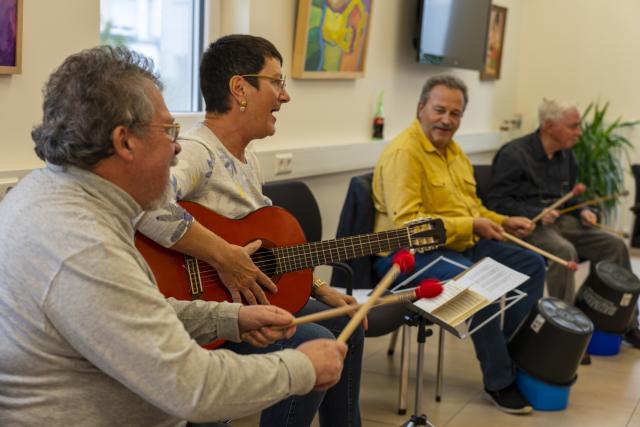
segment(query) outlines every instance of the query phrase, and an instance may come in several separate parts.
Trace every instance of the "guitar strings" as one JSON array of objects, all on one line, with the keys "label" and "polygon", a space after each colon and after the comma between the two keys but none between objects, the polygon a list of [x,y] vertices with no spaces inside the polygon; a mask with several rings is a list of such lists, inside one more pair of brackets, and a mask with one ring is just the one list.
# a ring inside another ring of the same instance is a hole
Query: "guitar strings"
[{"label": "guitar strings", "polygon": [[[314,255],[319,260],[321,255],[326,263],[327,253],[331,256],[335,251],[340,258],[342,251],[346,258],[350,258],[357,257],[356,249],[362,250],[365,247],[369,247],[374,243],[392,243],[395,247],[402,241],[404,241],[406,236],[395,236],[395,237],[376,242],[371,242],[367,245],[359,244],[359,248],[352,245],[351,250],[347,248],[322,248],[318,245],[310,244],[304,244],[293,246],[268,249],[269,253],[261,253],[256,256],[252,256],[253,263],[259,267],[267,267],[269,263],[274,263],[276,258],[283,260],[283,264],[291,263],[291,259],[295,265],[297,260],[313,260]],[[204,261],[198,260],[200,274],[216,270]],[[302,248],[306,246],[313,248],[308,250]],[[373,250],[373,253],[384,249],[384,247],[377,250]],[[361,253],[371,253],[371,250],[367,250]]]},{"label": "guitar strings", "polygon": [[[304,246],[316,246],[315,250],[300,251],[296,253],[281,254],[261,254],[252,259],[261,271],[268,276],[274,275],[277,271],[277,255],[282,261],[280,264],[286,267],[294,267],[292,271],[300,270],[309,261],[313,262],[313,255],[319,260],[320,254],[327,263],[326,253],[332,254],[337,251],[340,257],[340,248],[329,248],[318,250],[320,245],[327,246],[325,243],[330,241],[318,242],[287,247],[273,248],[279,252],[300,250]],[[214,287],[207,284],[219,281],[219,274],[214,268],[204,261],[197,260],[199,268],[200,278],[203,288]],[[367,246],[359,242],[360,249],[375,243],[392,243],[397,246],[401,241],[406,241],[407,238],[405,230],[400,230],[397,236],[390,235],[388,238],[380,239],[376,242],[369,242]],[[355,245],[352,244],[352,251],[354,255],[350,256],[346,248],[342,249],[347,258],[355,258]],[[345,238],[343,239],[333,239],[334,242],[351,238]]]},{"label": "guitar strings", "polygon": [[[264,266],[274,262],[274,258],[280,258],[285,263],[293,258],[294,262],[302,259],[306,260],[315,258],[319,260],[321,255],[327,263],[327,253],[330,257],[336,252],[338,257],[342,256],[341,252],[343,252],[346,258],[356,257],[360,254],[375,252],[386,249],[382,247],[379,249],[370,249],[373,243],[387,243],[396,246],[401,242],[405,240],[404,236],[400,236],[387,239],[383,242],[371,242],[367,245],[360,244],[359,247],[351,244],[351,248],[346,247],[342,248],[333,247],[324,248],[319,245],[309,244],[305,244],[289,247],[268,249],[269,253],[261,253],[256,256],[252,256],[252,259],[257,266]],[[207,266],[201,268],[199,272],[205,272],[215,270],[209,264],[198,260],[202,266]],[[304,249],[305,245],[311,249]],[[363,250],[366,246],[367,250]]]},{"label": "guitar strings", "polygon": [[[311,268],[315,265],[320,265],[320,254],[323,258],[323,263],[331,262],[332,255],[337,252],[338,257],[341,257],[340,251],[344,251],[345,259],[356,258],[358,254],[363,255],[406,245],[410,239],[407,228],[378,233],[373,233],[318,242],[304,243],[291,246],[269,248],[251,256],[253,262],[265,275],[272,276],[278,272],[278,266],[284,266],[284,273]],[[218,287],[220,279],[219,273],[209,264],[195,258],[198,268],[198,274],[201,289]],[[371,246],[375,244],[379,245],[377,250],[371,250]],[[366,251],[361,251],[365,247],[370,248]],[[314,254],[318,263],[314,263]],[[351,251],[347,250],[350,244]],[[357,247],[361,252],[356,252]],[[329,253],[329,261],[326,260]]]}]

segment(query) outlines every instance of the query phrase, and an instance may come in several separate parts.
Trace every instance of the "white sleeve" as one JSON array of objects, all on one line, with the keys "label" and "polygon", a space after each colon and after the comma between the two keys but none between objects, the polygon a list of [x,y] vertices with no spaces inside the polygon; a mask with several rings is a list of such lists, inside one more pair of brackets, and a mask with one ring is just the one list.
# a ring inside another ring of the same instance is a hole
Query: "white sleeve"
[{"label": "white sleeve", "polygon": [[213,172],[214,162],[209,151],[201,144],[192,140],[181,140],[182,149],[178,157],[178,163],[171,168],[171,174],[172,202],[161,208],[145,212],[136,225],[137,230],[164,247],[170,247],[180,240],[193,223],[194,219],[185,209],[178,205],[176,201],[187,199],[198,192]]}]

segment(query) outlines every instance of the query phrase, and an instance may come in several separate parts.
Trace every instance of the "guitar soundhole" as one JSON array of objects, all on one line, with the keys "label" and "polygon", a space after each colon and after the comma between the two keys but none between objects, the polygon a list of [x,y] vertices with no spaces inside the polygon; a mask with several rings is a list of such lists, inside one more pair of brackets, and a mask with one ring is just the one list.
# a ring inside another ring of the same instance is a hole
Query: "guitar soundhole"
[{"label": "guitar soundhole", "polygon": [[266,248],[263,246],[251,255],[251,257],[254,262],[260,269],[264,273],[272,279],[272,281],[276,282],[280,275],[276,276],[277,270],[277,262],[272,249]]}]

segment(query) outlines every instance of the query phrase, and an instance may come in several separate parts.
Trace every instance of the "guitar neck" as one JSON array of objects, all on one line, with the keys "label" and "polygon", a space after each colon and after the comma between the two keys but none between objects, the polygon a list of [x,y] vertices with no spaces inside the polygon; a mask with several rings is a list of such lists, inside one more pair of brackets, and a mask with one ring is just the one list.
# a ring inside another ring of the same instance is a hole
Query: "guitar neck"
[{"label": "guitar neck", "polygon": [[393,250],[410,246],[410,240],[407,228],[329,240],[284,247],[271,248],[276,260],[277,275],[289,272],[302,270],[321,265],[325,265],[341,261]]}]

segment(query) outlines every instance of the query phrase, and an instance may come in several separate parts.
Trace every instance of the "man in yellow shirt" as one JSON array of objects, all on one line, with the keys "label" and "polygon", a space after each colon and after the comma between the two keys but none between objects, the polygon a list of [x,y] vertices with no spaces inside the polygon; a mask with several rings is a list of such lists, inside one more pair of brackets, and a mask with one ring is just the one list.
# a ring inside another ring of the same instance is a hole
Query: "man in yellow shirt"
[{"label": "man in yellow shirt", "polygon": [[[429,79],[424,86],[417,108],[417,117],[412,124],[393,140],[383,152],[375,168],[373,180],[373,198],[376,211],[375,232],[399,227],[406,221],[422,216],[442,217],[446,228],[447,240],[444,249],[416,255],[416,271],[439,257],[444,256],[466,267],[487,256],[531,277],[519,289],[529,295],[506,312],[504,330],[500,329],[499,319],[495,318],[472,336],[477,356],[482,370],[486,397],[500,409],[509,413],[529,413],[532,409],[525,397],[521,395],[515,383],[515,369],[505,343],[543,293],[545,274],[544,260],[537,254],[503,242],[503,230],[523,238],[534,230],[534,225],[528,218],[503,216],[484,207],[476,193],[476,185],[470,161],[452,139],[460,124],[468,99],[466,84],[452,76],[437,76]],[[462,270],[448,263],[436,263],[427,276],[447,280]],[[484,321],[497,311],[498,307],[494,304],[476,313],[471,327]],[[383,273],[390,262],[388,256],[376,262],[376,270]]]}]

